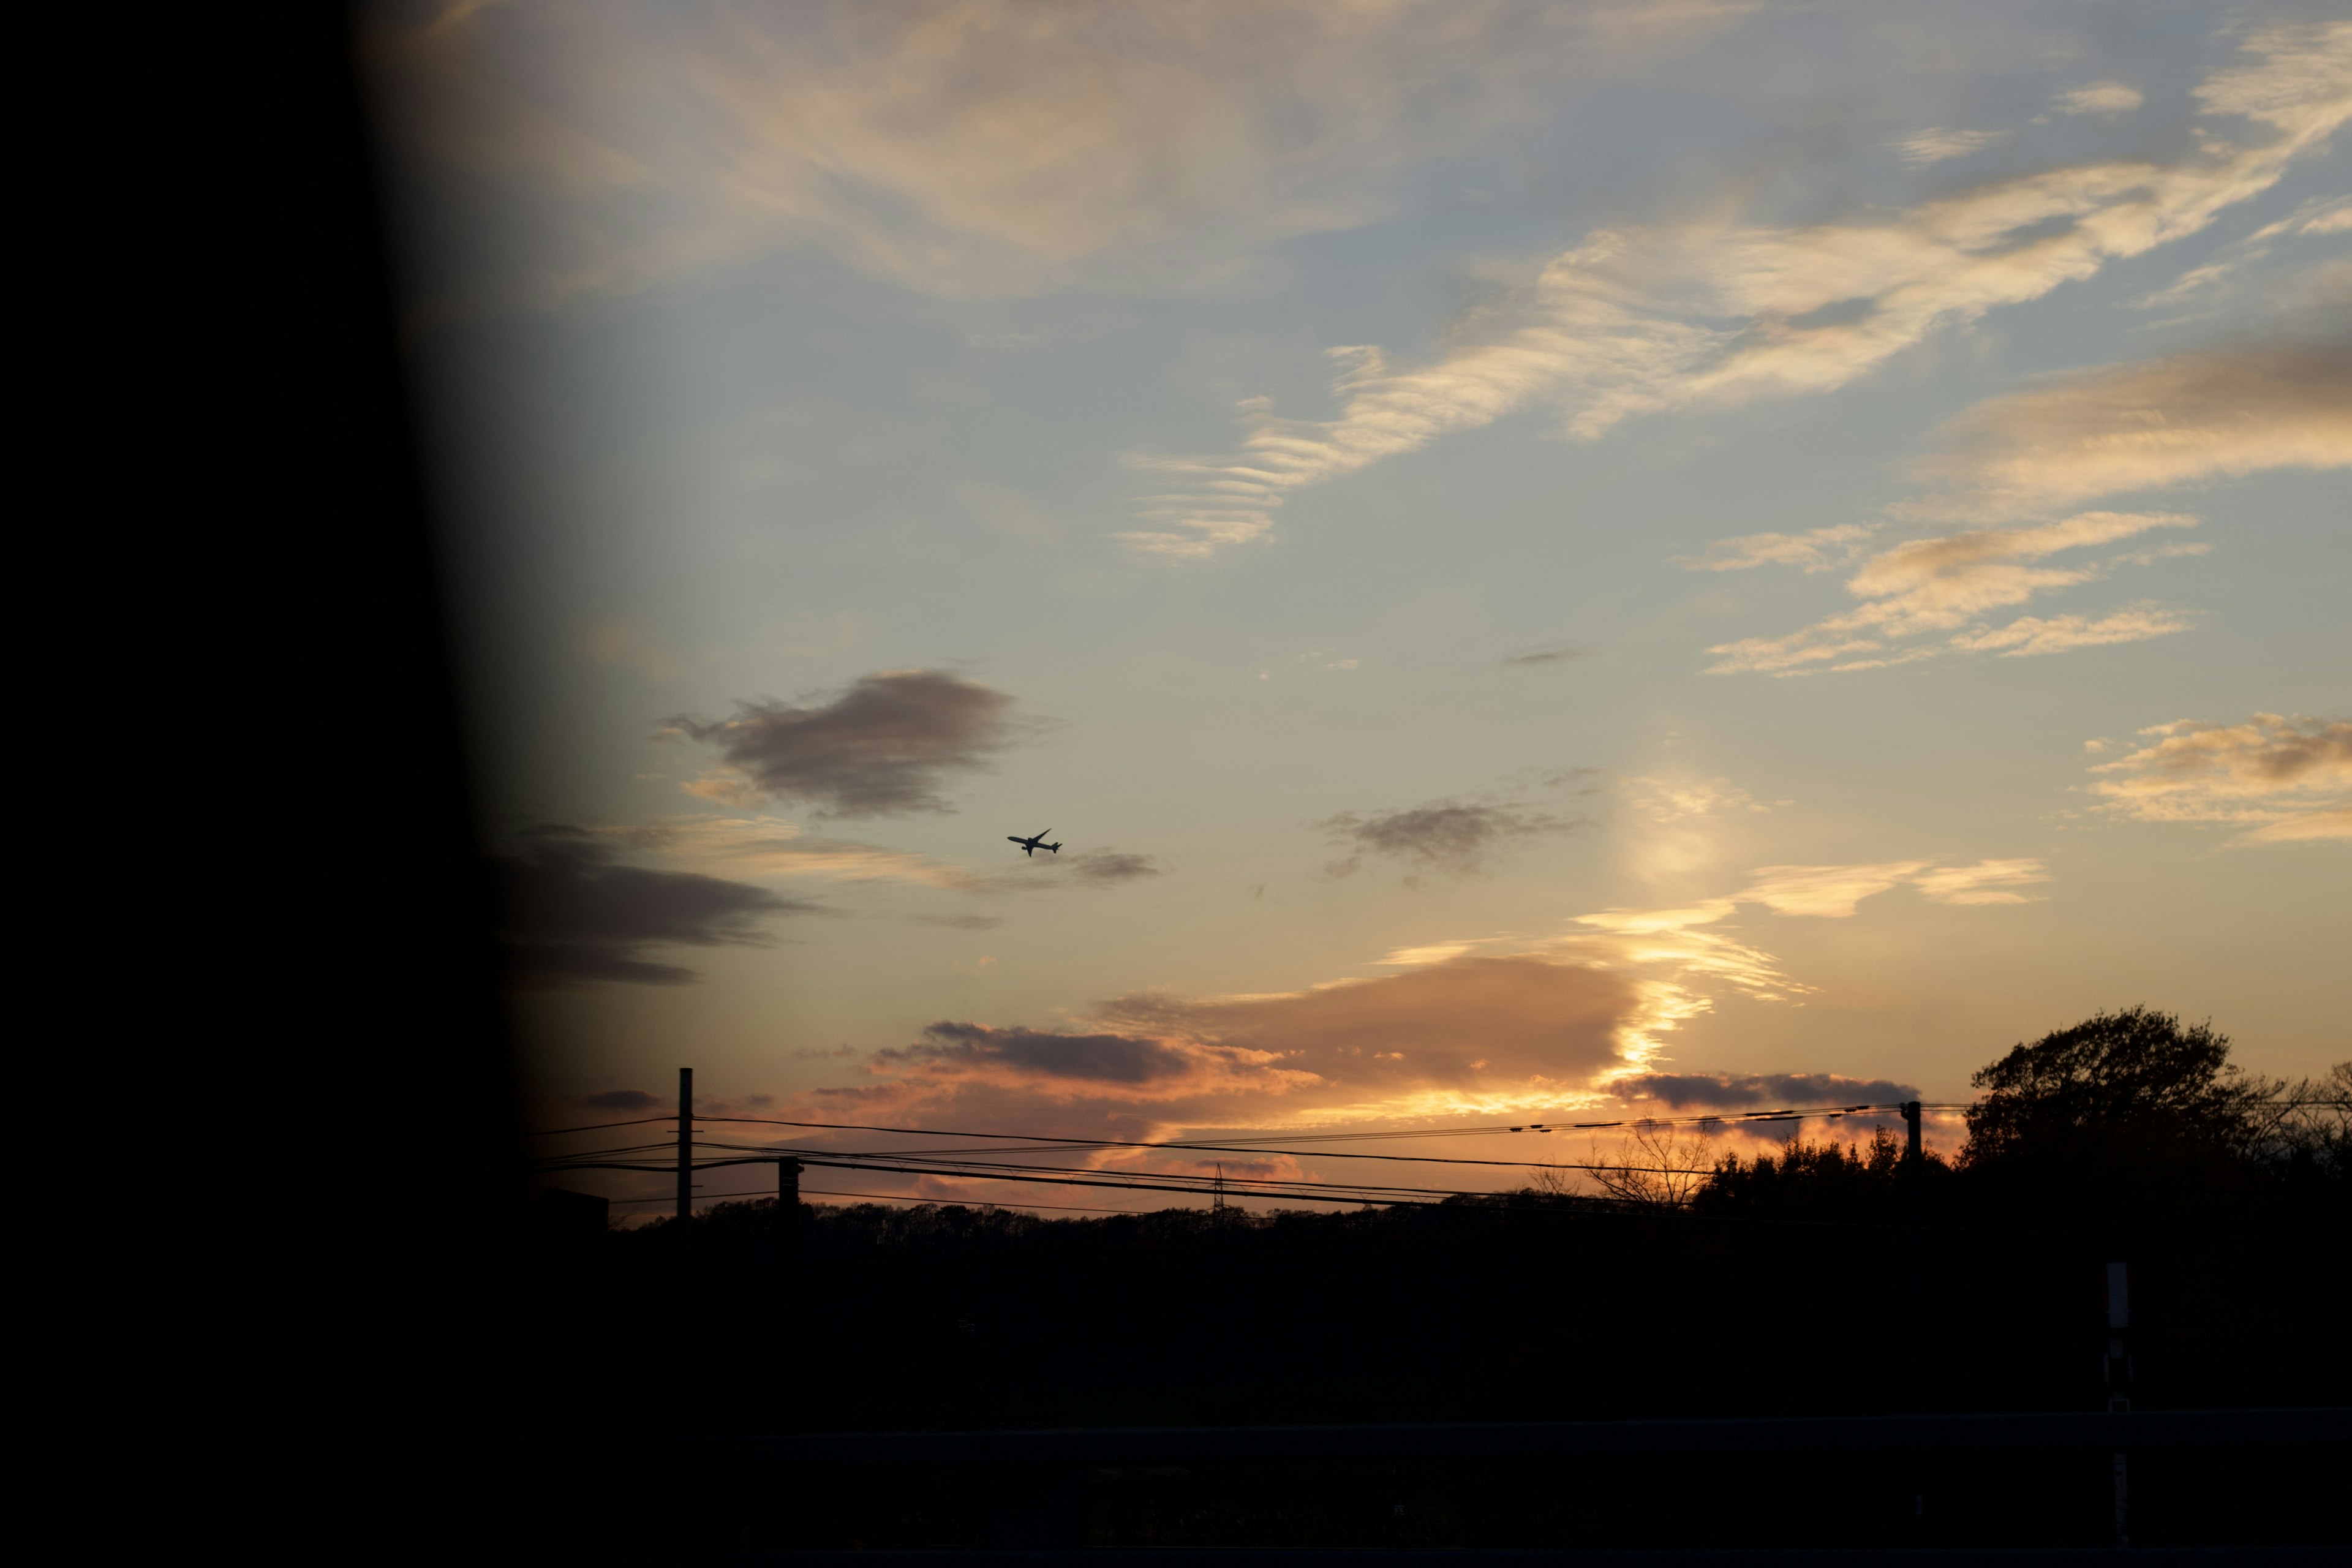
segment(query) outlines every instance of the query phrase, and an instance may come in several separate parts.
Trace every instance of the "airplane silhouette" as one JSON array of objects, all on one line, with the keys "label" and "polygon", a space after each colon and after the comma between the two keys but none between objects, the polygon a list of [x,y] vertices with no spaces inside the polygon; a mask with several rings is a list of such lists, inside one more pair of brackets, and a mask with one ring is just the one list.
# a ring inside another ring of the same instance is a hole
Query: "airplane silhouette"
[{"label": "airplane silhouette", "polygon": [[1033,857],[1035,850],[1041,847],[1055,853],[1063,847],[1059,843],[1048,844],[1043,842],[1048,828],[1031,837],[1024,838],[1015,836],[1008,836],[1008,840],[1023,847],[1025,854]]}]

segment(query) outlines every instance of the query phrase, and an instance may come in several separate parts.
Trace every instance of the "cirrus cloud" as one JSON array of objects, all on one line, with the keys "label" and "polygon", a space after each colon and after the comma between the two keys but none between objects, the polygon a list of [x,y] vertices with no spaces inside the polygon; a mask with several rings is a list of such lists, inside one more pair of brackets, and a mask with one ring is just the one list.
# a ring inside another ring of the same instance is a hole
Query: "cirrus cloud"
[{"label": "cirrus cloud", "polygon": [[1332,347],[1334,418],[1277,416],[1267,397],[1242,401],[1239,449],[1220,457],[1132,457],[1160,486],[1137,503],[1137,527],[1119,536],[1139,552],[1184,561],[1267,536],[1286,497],[1543,402],[1560,408],[1570,437],[1592,440],[1628,418],[1670,410],[1828,392],[1870,374],[1935,332],[2032,300],[2209,226],[2222,210],[2268,190],[2352,115],[2352,22],[2257,30],[2242,41],[2243,63],[2212,73],[2193,90],[2203,115],[2242,117],[2264,132],[2251,147],[2203,137],[2195,152],[2168,163],[2136,157],[2072,164],[1999,180],[1866,219],[1780,227],[1700,225],[1600,230],[1553,260],[1509,310],[1494,311],[1489,334],[1417,369],[1395,369],[1375,345]]}]

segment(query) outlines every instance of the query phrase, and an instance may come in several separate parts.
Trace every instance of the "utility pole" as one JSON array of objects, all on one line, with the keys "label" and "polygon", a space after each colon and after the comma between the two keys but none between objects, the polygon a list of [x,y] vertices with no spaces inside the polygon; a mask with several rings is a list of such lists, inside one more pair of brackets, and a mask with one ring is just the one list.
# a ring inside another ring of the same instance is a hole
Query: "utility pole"
[{"label": "utility pole", "polygon": [[682,1237],[684,1223],[690,1217],[692,1183],[692,1166],[691,1163],[693,1100],[693,1068],[680,1068],[679,1074],[677,1128],[676,1153],[676,1215]]},{"label": "utility pole", "polygon": [[785,1157],[777,1161],[776,1238],[779,1257],[787,1257],[799,1226],[800,1194],[799,1185],[803,1167],[798,1158]]},{"label": "utility pole", "polygon": [[680,1068],[676,1159],[676,1213],[673,1226],[677,1336],[680,1349],[679,1366],[683,1369],[691,1365],[692,1262],[689,1230],[693,1181],[692,1154],[693,1068]]},{"label": "utility pole", "polygon": [[[2111,1261],[2106,1267],[2106,1304],[2107,1339],[2105,1370],[2109,1394],[2106,1406],[2111,1414],[2127,1414],[2131,1408],[2132,1362],[2128,1345],[2129,1307],[2127,1264]],[[2119,1448],[2112,1457],[2114,1544],[2119,1549],[2128,1547],[2127,1511],[2127,1456]]]},{"label": "utility pole", "polygon": [[[1907,1289],[1906,1351],[1909,1403],[1915,1413],[1926,1414],[1924,1236],[1922,1230],[1924,1162],[1921,1101],[1905,1101],[1900,1108],[1908,1131],[1904,1169]],[[1925,1478],[1920,1472],[1925,1461],[1915,1459],[1914,1515],[1915,1541],[1924,1531]]]}]

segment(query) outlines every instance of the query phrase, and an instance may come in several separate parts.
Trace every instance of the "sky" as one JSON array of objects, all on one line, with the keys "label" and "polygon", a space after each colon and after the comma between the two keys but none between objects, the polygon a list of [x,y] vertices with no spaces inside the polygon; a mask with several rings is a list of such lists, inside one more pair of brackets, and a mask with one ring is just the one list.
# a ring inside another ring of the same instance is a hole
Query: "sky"
[{"label": "sky", "polygon": [[[2352,25],[2335,5],[1629,3],[745,3],[458,0],[378,6],[361,38],[396,199],[409,343],[436,480],[482,807],[541,1124],[659,1114],[688,1065],[705,1113],[1143,1141],[1466,1127],[1966,1097],[1970,1073],[2021,1040],[2135,1003],[2215,1023],[2250,1069],[2297,1079],[2352,1054]],[[1005,1184],[864,1173],[860,1191],[1018,1199]],[[1129,1149],[1071,1157],[1118,1169],[1196,1169],[1189,1155]],[[1517,1142],[1526,1161],[1589,1161],[1605,1135]],[[1228,1169],[1345,1179],[1345,1162],[1285,1155]],[[1517,1185],[1526,1172],[1460,1170],[1455,1185]]]}]

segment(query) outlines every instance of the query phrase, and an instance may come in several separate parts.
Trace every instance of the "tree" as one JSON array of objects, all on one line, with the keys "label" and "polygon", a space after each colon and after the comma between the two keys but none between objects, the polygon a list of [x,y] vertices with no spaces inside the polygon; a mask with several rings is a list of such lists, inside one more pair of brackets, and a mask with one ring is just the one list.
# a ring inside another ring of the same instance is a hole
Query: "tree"
[{"label": "tree", "polygon": [[[1699,1132],[1685,1134],[1654,1121],[1637,1122],[1613,1161],[1594,1146],[1588,1175],[1608,1198],[1655,1207],[1683,1207],[1707,1181],[1714,1152],[1710,1137],[1713,1128],[1703,1123]],[[1575,1191],[1573,1180],[1563,1171],[1546,1169],[1536,1173],[1536,1190],[1566,1196]]]},{"label": "tree", "polygon": [[2231,1041],[2206,1023],[2183,1028],[2176,1016],[2136,1006],[2089,1019],[2014,1048],[1972,1076],[1971,1084],[1987,1093],[1965,1113],[1969,1135],[1961,1163],[1974,1167],[2047,1157],[2194,1149],[2214,1153],[2244,1154],[2260,1130],[2257,1104],[2281,1087],[2242,1071],[2228,1060]]}]

